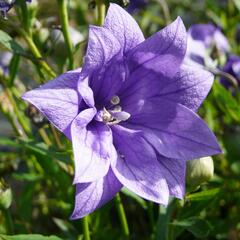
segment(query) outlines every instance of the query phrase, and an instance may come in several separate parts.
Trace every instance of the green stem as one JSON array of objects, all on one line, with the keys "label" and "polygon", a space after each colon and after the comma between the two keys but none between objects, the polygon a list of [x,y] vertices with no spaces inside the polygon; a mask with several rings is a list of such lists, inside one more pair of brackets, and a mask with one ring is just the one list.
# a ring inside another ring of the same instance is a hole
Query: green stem
[{"label": "green stem", "polygon": [[8,209],[4,209],[1,211],[3,211],[5,219],[7,230],[8,235],[10,235],[14,233],[13,223],[12,218],[10,212],[10,210]]},{"label": "green stem", "polygon": [[67,6],[67,0],[57,0],[58,2],[59,9],[59,13],[62,29],[63,34],[67,49],[68,53],[69,63],[69,69],[73,69],[74,68],[73,51],[73,45],[71,41],[69,29],[69,24]]},{"label": "green stem", "polygon": [[20,3],[20,5],[22,13],[22,19],[24,28],[26,32],[30,35],[31,35],[30,24],[29,11],[28,13],[27,5],[25,0],[21,0]]},{"label": "green stem", "polygon": [[129,229],[126,216],[123,205],[121,199],[120,194],[118,193],[115,198],[115,201],[119,216],[122,227],[122,229],[124,233],[125,237],[129,238]]},{"label": "green stem", "polygon": [[90,240],[90,235],[88,221],[88,216],[85,216],[83,219],[83,226],[84,240]]},{"label": "green stem", "polygon": [[22,31],[22,35],[26,41],[31,51],[35,58],[36,58],[40,61],[38,61],[39,64],[50,77],[55,78],[56,76],[56,74],[54,72],[49,66],[42,58],[42,56],[40,52],[33,41],[31,37],[26,33]]},{"label": "green stem", "polygon": [[103,25],[105,17],[106,9],[106,7],[103,0],[98,0],[96,1],[97,7],[97,14],[98,12],[97,19],[97,25],[99,25],[99,26]]},{"label": "green stem", "polygon": [[19,123],[24,131],[26,135],[31,135],[31,130],[23,114],[21,114],[21,111],[19,111],[17,104],[14,98],[13,94],[11,90],[11,88],[6,85],[6,82],[2,76],[0,76],[0,82],[5,90],[5,92],[10,104],[12,105],[14,112],[17,118]]}]

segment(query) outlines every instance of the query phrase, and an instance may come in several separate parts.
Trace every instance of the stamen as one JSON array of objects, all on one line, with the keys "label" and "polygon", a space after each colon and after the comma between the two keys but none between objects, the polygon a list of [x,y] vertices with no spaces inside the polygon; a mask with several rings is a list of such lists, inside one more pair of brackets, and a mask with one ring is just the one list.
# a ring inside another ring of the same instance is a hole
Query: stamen
[{"label": "stamen", "polygon": [[115,95],[115,96],[112,97],[111,102],[113,105],[116,105],[120,103],[120,98],[119,97]]}]

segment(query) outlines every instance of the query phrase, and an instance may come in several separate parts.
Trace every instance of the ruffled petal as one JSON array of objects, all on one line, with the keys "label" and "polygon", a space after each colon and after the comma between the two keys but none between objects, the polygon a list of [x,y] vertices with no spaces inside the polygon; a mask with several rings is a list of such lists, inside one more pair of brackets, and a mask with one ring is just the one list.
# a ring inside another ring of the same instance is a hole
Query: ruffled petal
[{"label": "ruffled petal", "polygon": [[169,77],[173,77],[179,69],[180,66],[184,58],[186,51],[187,41],[187,37],[186,30],[182,21],[179,16],[174,22],[166,27],[162,30],[153,35],[140,44],[131,51],[129,53],[127,57],[128,65],[130,70],[130,74],[135,74],[136,71],[141,71],[142,68],[148,69],[148,71],[156,72]]},{"label": "ruffled petal", "polygon": [[169,193],[167,183],[161,171],[161,168],[156,156],[155,152],[151,145],[147,143],[142,136],[137,133],[139,132],[131,131],[120,126],[113,126],[113,133],[114,145],[117,151],[118,156],[117,160],[112,161],[112,168],[115,175],[121,183],[133,192],[142,197],[148,200],[167,205],[168,201]]},{"label": "ruffled petal", "polygon": [[76,186],[75,207],[71,217],[71,219],[76,219],[81,218],[99,208],[113,198],[117,192],[119,192],[122,187],[122,185],[114,175],[111,169],[112,168],[110,168],[106,176],[98,180],[91,183],[85,183],[77,184]]},{"label": "ruffled petal", "polygon": [[210,155],[219,154],[221,150],[214,135],[202,119],[197,116],[193,111],[180,104],[176,104],[160,98],[160,99],[149,101],[144,104],[140,113],[131,116],[128,121],[121,123],[125,126],[134,129],[142,130],[146,138],[155,148],[160,154],[166,157],[171,158],[190,160]]},{"label": "ruffled petal", "polygon": [[79,114],[77,118],[73,122],[71,128],[73,148],[74,152],[75,170],[74,184],[79,183],[88,182],[92,182],[97,180],[105,176],[109,170],[110,162],[114,157],[112,153],[112,136],[111,129],[107,126],[101,122],[93,121],[86,126],[86,122],[90,120],[90,122],[96,113],[96,109],[87,109]]},{"label": "ruffled petal", "polygon": [[81,70],[82,69],[76,69],[78,70],[68,72],[45,84],[38,88],[27,92],[22,96],[22,98],[35,106],[47,117],[50,122],[54,125],[61,131],[69,138],[71,138],[70,130],[70,126],[73,119],[77,116],[79,107],[81,100],[77,91],[77,84]]},{"label": "ruffled petal", "polygon": [[107,14],[104,24],[104,27],[110,30],[119,41],[120,42],[123,49],[123,52],[126,53],[140,43],[144,41],[144,37],[142,32],[137,23],[131,15],[129,14],[122,8],[116,4],[111,3],[109,8]]},{"label": "ruffled petal", "polygon": [[166,158],[160,155],[158,155],[158,160],[161,166],[161,170],[167,182],[169,190],[170,195],[181,199],[184,197],[185,193],[185,181],[186,165],[186,161],[184,160]]}]

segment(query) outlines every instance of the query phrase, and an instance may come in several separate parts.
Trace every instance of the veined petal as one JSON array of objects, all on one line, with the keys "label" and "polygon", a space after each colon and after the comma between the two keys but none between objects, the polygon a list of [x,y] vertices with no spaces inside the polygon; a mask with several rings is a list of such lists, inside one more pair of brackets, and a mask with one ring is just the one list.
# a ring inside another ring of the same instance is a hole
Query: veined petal
[{"label": "veined petal", "polygon": [[162,75],[147,71],[142,71],[142,74],[138,74],[130,77],[127,82],[125,82],[121,90],[118,95],[121,99],[121,105],[125,111],[129,112],[132,115],[140,113],[145,104],[150,98],[150,102],[154,98],[160,98],[184,105],[194,111],[196,111],[199,107],[207,95],[212,85],[213,81],[213,76],[210,72],[206,71],[201,68],[191,66],[184,64],[180,67],[179,71],[172,79]]},{"label": "veined petal", "polygon": [[89,214],[109,201],[114,197],[117,192],[119,192],[122,187],[122,185],[114,175],[111,169],[112,168],[110,168],[106,176],[91,183],[85,183],[77,184],[76,186],[75,207],[71,217],[71,219],[76,219],[84,217],[84,216]]},{"label": "veined petal", "polygon": [[155,152],[151,145],[147,143],[142,136],[135,131],[131,131],[127,129],[120,126],[115,126],[112,128],[113,132],[114,145],[117,151],[118,158],[111,162],[112,168],[115,175],[121,183],[125,186],[130,190],[140,196],[146,199],[159,203],[164,204],[168,203],[169,192],[168,188],[167,183],[161,171],[161,168],[156,156]]},{"label": "veined petal", "polygon": [[101,27],[94,26],[90,26],[89,31],[89,38],[87,51],[83,68],[83,72],[87,72],[89,75],[89,72],[94,71],[97,69],[101,69],[106,64],[115,56],[120,52],[122,51],[121,45],[117,38],[113,35],[111,31],[105,28]]},{"label": "veined petal", "polygon": [[89,32],[89,39],[88,48],[83,69],[83,76],[88,77],[88,85],[92,90],[94,94],[94,98],[96,103],[101,107],[105,105],[113,96],[117,92],[125,78],[125,65],[123,61],[123,50],[121,45],[117,38],[113,34],[109,29],[101,27],[91,26]]},{"label": "veined petal", "polygon": [[79,114],[77,118],[73,122],[71,128],[73,148],[74,152],[75,170],[74,184],[79,183],[88,182],[92,182],[97,180],[105,176],[109,170],[110,162],[114,156],[112,156],[112,134],[110,128],[104,124],[96,121],[93,121],[86,126],[86,119],[92,120],[96,113],[96,109],[87,109]]},{"label": "veined petal", "polygon": [[37,107],[48,119],[52,123],[69,138],[71,138],[70,129],[71,123],[78,113],[78,110],[81,99],[78,94],[77,89],[77,83],[80,75],[81,69],[76,69],[78,70],[68,72],[61,75],[55,79],[43,85],[36,89],[27,92],[21,97],[25,100]]},{"label": "veined petal", "polygon": [[186,51],[187,41],[187,37],[186,30],[182,21],[179,16],[174,22],[152,36],[137,46],[131,51],[129,53],[127,57],[130,74],[135,74],[136,71],[141,71],[141,68],[144,68],[154,72],[160,73],[165,76],[173,77],[178,70],[184,58]]},{"label": "veined petal", "polygon": [[199,67],[186,65],[185,64],[181,66],[180,71],[171,79],[167,79],[169,78],[164,79],[164,83],[160,91],[155,97],[160,97],[173,102],[181,104],[194,111],[198,109],[203,101],[205,99],[211,88],[213,83],[214,77],[211,73]]},{"label": "veined petal", "polygon": [[140,43],[144,41],[144,37],[142,32],[137,23],[131,15],[129,14],[122,8],[116,4],[111,3],[109,8],[107,14],[104,24],[104,27],[110,30],[114,35],[120,42],[123,49],[124,49],[123,52],[126,53],[136,46]]},{"label": "veined petal", "polygon": [[170,195],[181,199],[184,197],[185,193],[185,181],[186,165],[186,161],[181,159],[174,159],[166,158],[160,155],[158,155],[158,160],[161,166],[161,169],[162,173],[166,180],[168,185]]},{"label": "veined petal", "polygon": [[131,115],[128,122],[121,123],[125,126],[134,129],[142,130],[146,138],[155,148],[161,155],[170,158],[182,159],[189,160],[220,153],[221,151],[215,136],[201,118],[200,118],[191,110],[180,104],[176,104],[161,98],[146,102],[143,107],[141,112],[135,115]]}]

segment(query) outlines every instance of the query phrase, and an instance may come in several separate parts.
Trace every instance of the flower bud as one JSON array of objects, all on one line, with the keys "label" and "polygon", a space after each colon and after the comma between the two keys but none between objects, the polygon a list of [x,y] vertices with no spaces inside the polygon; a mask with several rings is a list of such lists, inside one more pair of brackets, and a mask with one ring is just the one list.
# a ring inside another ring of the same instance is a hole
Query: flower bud
[{"label": "flower bud", "polygon": [[3,182],[0,182],[0,209],[8,209],[10,206],[12,202],[12,193],[11,189],[6,186]]},{"label": "flower bud", "polygon": [[188,186],[193,189],[197,187],[203,183],[209,180],[213,177],[214,172],[214,168],[213,159],[210,157],[206,157],[198,159],[197,159],[190,161],[187,162],[186,178],[187,186]]}]

